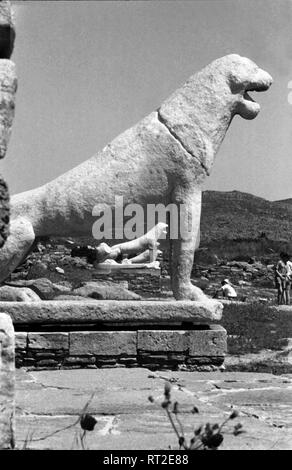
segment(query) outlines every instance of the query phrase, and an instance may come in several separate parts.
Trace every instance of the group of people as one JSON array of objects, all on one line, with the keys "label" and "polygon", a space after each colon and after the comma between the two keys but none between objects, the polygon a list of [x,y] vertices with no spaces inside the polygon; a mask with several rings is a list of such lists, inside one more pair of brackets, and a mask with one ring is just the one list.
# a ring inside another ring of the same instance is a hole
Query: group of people
[{"label": "group of people", "polygon": [[[292,285],[292,262],[288,253],[284,252],[280,252],[280,258],[275,267],[275,283],[277,291],[277,300],[279,305],[281,304],[290,305],[290,292]],[[232,300],[237,300],[237,294],[234,288],[228,279],[224,279],[221,283],[221,287],[215,292],[214,299],[220,295],[227,299]]]},{"label": "group of people", "polygon": [[290,305],[290,294],[292,279],[292,263],[290,260],[290,256],[285,252],[280,252],[280,259],[277,264],[275,268],[275,282],[277,290],[277,296],[278,304],[283,304]]}]

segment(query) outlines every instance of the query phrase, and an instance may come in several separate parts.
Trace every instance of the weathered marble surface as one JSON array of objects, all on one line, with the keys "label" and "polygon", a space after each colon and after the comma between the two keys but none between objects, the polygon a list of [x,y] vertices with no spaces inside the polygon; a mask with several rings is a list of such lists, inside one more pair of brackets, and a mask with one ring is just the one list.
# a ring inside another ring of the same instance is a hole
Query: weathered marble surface
[{"label": "weathered marble surface", "polygon": [[0,301],[13,301],[32,302],[44,300],[70,300],[74,301],[79,300],[93,299],[98,300],[141,300],[140,296],[124,287],[109,281],[100,281],[83,282],[80,287],[73,289],[53,283],[49,279],[43,278],[26,280],[11,282],[4,286],[0,286]]},{"label": "weathered marble surface", "polygon": [[[88,432],[86,443],[90,449],[146,449],[167,450],[170,444],[173,449],[177,449],[177,441],[163,409],[159,405],[163,398],[164,378],[170,379],[173,384],[173,399],[179,401],[183,421],[186,425],[187,436],[191,436],[194,427],[207,422],[212,424],[223,421],[228,415],[232,405],[239,411],[240,415],[236,422],[241,422],[246,432],[236,437],[231,434],[233,422],[227,428],[222,448],[226,450],[237,449],[249,450],[254,449],[292,449],[292,404],[291,400],[292,376],[274,376],[270,374],[238,373],[212,373],[162,372],[153,373],[146,369],[107,369],[101,370],[50,371],[34,372],[17,371],[17,414],[16,445],[21,448],[29,430],[34,432],[33,439],[43,439],[32,441],[28,446],[33,449],[71,449],[76,429],[68,429],[47,438],[45,436],[76,421],[78,414],[92,394],[96,392],[88,410],[98,420],[94,432]],[[187,412],[195,405],[201,411],[197,416]],[[150,394],[157,400],[157,405],[147,401]]]},{"label": "weathered marble surface", "polygon": [[0,302],[0,310],[4,310],[9,313],[14,323],[19,325],[32,323],[45,324],[100,322],[136,322],[140,323],[147,322],[169,323],[185,321],[190,321],[202,323],[208,323],[221,320],[223,305],[219,302],[214,300],[210,300],[203,302],[179,301],[109,301],[81,301],[77,302],[71,301],[60,301],[24,302]]},{"label": "weathered marble surface", "polygon": [[[260,109],[260,105],[249,97],[248,91],[266,91],[272,83],[272,77],[253,62],[235,53],[216,60],[194,75],[155,111],[116,138],[95,156],[44,186],[14,196],[12,202],[11,236],[0,254],[0,280],[6,279],[22,260],[32,245],[36,236],[66,236],[91,235],[97,222],[93,209],[96,204],[101,208],[114,208],[116,196],[123,196],[123,204],[135,203],[144,207],[148,204],[173,204],[177,207],[185,206],[181,220],[171,222],[170,230],[176,225],[180,229],[178,235],[173,234],[171,246],[172,256],[172,289],[176,300],[203,300],[205,296],[202,291],[191,283],[190,278],[200,221],[201,205],[201,187],[211,170],[215,156],[223,140],[233,118],[237,114],[246,119],[255,119]],[[193,224],[189,228],[190,218]]]},{"label": "weathered marble surface", "polygon": [[8,449],[14,447],[14,408],[15,404],[14,399],[15,378],[14,347],[14,331],[12,322],[9,316],[3,313],[0,313],[0,449]]},{"label": "weathered marble surface", "polygon": [[29,302],[39,302],[42,300],[41,299],[32,289],[24,287],[18,288],[17,289],[13,287],[9,286],[1,286],[0,289],[0,302],[3,301]]}]

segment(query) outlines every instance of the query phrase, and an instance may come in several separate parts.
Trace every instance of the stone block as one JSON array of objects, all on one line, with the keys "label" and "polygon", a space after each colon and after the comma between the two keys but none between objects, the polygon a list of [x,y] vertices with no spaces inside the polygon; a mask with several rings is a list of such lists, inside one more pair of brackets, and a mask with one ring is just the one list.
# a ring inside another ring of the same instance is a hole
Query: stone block
[{"label": "stone block", "polygon": [[28,333],[28,350],[33,350],[60,349],[69,350],[69,333],[59,333],[47,332],[45,333]]},{"label": "stone block", "polygon": [[138,330],[138,350],[152,351],[159,352],[157,351],[170,352],[174,352],[172,351],[181,352],[188,350],[188,339],[185,331],[175,330],[171,331],[159,330]]},{"label": "stone block", "polygon": [[34,356],[38,361],[42,359],[56,359],[56,355],[52,352],[48,353],[49,352],[42,352],[44,351],[38,353],[34,353]]},{"label": "stone block", "polygon": [[70,346],[69,355],[84,355],[93,354],[101,356],[124,355],[124,354],[131,355],[136,354],[137,348],[137,333],[133,331],[100,331],[96,332],[70,332]]},{"label": "stone block", "polygon": [[15,346],[16,350],[19,349],[23,349],[25,350],[27,346],[27,339],[28,333],[24,332],[15,332]]},{"label": "stone block", "polygon": [[186,358],[186,355],[184,354],[169,354],[168,357],[169,361],[173,363],[179,362],[181,363],[185,362]]},{"label": "stone block", "polygon": [[36,366],[39,367],[50,367],[50,368],[54,366],[58,366],[58,361],[57,361],[53,359],[42,359],[44,360],[37,361]]},{"label": "stone block", "polygon": [[131,365],[137,365],[137,358],[135,357],[123,357],[125,358],[120,358],[119,361],[120,364]]},{"label": "stone block", "polygon": [[138,330],[138,350],[142,352],[144,351],[155,352],[185,352],[192,356],[223,356],[226,351],[227,332],[219,325],[209,326],[209,329],[187,330]]},{"label": "stone block", "polygon": [[40,324],[81,323],[93,323],[120,322],[118,323],[133,321],[141,324],[150,323],[161,323],[194,322],[207,324],[221,320],[223,307],[221,303],[214,300],[210,300],[202,302],[190,301],[122,301],[124,302],[111,300],[105,301],[66,301],[20,302],[0,302],[0,309],[7,312],[11,317],[15,325],[22,325],[30,323]]},{"label": "stone block", "polygon": [[168,362],[168,355],[166,354],[151,354],[147,355],[140,355],[139,357],[141,361],[141,362],[145,363],[149,363],[149,364],[157,362],[158,363],[163,363]]},{"label": "stone block", "polygon": [[92,357],[84,357],[72,356],[65,359],[64,364],[68,365],[69,364],[87,364],[85,365],[95,364],[96,360],[95,357],[91,356]]},{"label": "stone block", "polygon": [[15,402],[15,346],[13,325],[10,317],[4,313],[0,313],[0,449],[10,449],[14,447],[14,424]]},{"label": "stone block", "polygon": [[26,357],[24,360],[25,365],[29,367],[34,365],[36,362],[36,360],[34,358],[30,357]]},{"label": "stone block", "polygon": [[227,349],[227,333],[225,329],[219,325],[212,325],[209,329],[205,330],[189,330],[186,334],[188,338],[189,348],[189,355],[197,357],[202,356],[208,357],[209,356],[223,356]]},{"label": "stone block", "polygon": [[116,364],[116,359],[97,359],[97,365],[100,367],[108,367],[115,366]]}]

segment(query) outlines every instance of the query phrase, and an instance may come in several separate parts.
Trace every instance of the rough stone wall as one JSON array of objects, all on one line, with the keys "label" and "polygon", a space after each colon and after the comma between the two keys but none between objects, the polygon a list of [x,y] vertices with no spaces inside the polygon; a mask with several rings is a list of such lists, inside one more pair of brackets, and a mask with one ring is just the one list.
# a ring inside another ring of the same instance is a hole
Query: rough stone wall
[{"label": "rough stone wall", "polygon": [[226,350],[226,332],[220,325],[206,326],[202,329],[194,329],[190,330],[180,329],[175,330],[151,329],[99,331],[39,332],[16,332],[16,360],[17,366],[24,366],[39,369],[53,368],[57,369],[123,367],[146,367],[152,369],[159,369],[163,368],[172,369],[182,368],[188,370],[214,370],[223,363]]}]

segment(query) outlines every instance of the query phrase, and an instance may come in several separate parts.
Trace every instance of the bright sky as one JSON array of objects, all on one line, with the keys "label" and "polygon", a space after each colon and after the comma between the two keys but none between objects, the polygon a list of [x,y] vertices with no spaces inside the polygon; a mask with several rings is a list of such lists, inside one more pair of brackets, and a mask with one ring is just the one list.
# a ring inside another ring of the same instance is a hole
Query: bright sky
[{"label": "bright sky", "polygon": [[252,95],[262,105],[261,114],[253,121],[246,121],[238,117],[234,119],[217,157],[213,172],[204,188],[225,191],[236,189],[272,200],[292,197],[292,105],[288,101],[288,84],[292,79],[292,0],[121,1],[13,1],[16,11],[17,33],[15,50],[12,58],[17,66],[19,83],[16,106],[16,116],[8,152],[0,168],[10,186],[11,194],[41,185],[90,157],[115,137],[152,111],[191,75],[218,57],[234,52],[250,58],[274,77],[274,84],[268,92]]}]

